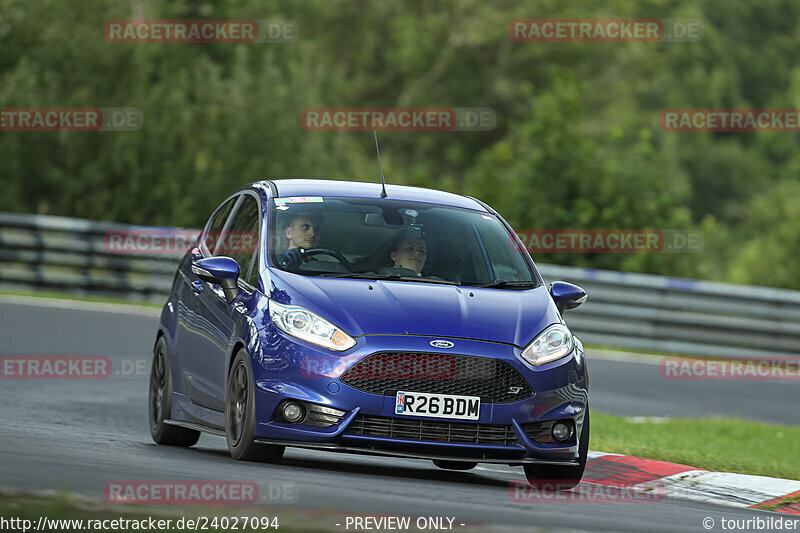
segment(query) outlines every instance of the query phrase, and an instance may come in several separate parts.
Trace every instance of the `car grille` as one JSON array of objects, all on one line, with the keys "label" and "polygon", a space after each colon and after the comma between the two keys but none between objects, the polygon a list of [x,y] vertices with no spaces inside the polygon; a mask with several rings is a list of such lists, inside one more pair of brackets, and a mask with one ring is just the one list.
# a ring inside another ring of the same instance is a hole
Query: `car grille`
[{"label": "car grille", "polygon": [[362,391],[374,394],[393,396],[399,391],[422,392],[480,397],[483,403],[508,403],[523,400],[532,396],[534,392],[531,386],[513,366],[502,360],[484,357],[454,354],[406,352],[381,352],[366,357],[345,372],[340,378],[343,383]]},{"label": "car grille", "polygon": [[495,445],[504,445],[509,446],[518,444],[512,427],[508,425],[473,424],[450,422],[444,422],[366,415],[357,415],[344,434],[422,441]]},{"label": "car grille", "polygon": [[547,421],[543,422],[538,422],[522,424],[521,427],[528,437],[532,440],[540,443],[553,442],[551,431],[555,421]]}]

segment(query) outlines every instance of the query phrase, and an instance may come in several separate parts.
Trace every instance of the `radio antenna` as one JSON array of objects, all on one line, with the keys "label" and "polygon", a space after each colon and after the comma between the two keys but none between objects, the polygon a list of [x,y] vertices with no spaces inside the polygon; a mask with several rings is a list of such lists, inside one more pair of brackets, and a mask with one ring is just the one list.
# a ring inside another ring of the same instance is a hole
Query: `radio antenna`
[{"label": "radio antenna", "polygon": [[382,190],[380,195],[382,199],[383,198],[387,197],[385,186],[385,181],[383,172],[381,159],[376,130],[373,130],[378,158],[381,176]]}]

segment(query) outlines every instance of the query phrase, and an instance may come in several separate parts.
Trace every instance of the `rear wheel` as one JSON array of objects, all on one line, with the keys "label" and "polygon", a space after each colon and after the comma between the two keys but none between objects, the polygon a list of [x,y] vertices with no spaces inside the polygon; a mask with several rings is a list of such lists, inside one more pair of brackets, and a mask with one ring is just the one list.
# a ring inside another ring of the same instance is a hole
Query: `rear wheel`
[{"label": "rear wheel", "polygon": [[442,469],[462,471],[468,470],[472,469],[477,466],[477,462],[460,461],[444,460],[433,460],[434,465]]},{"label": "rear wheel", "polygon": [[566,466],[531,464],[524,464],[524,468],[527,480],[533,486],[551,485],[556,482],[560,488],[565,490],[573,488],[579,484],[584,472],[587,458],[590,432],[590,427],[589,412],[587,408],[579,442],[579,464],[576,466]]},{"label": "rear wheel", "polygon": [[232,457],[238,460],[268,462],[277,462],[283,455],[285,447],[254,442],[255,415],[254,382],[249,357],[246,351],[242,348],[237,354],[232,365],[228,380],[225,410],[226,436],[228,447]]},{"label": "rear wheel", "polygon": [[200,437],[201,432],[166,423],[171,416],[171,408],[173,388],[166,342],[162,335],[157,342],[151,367],[151,371],[148,400],[148,411],[149,425],[152,438],[157,444],[189,447],[194,445]]}]

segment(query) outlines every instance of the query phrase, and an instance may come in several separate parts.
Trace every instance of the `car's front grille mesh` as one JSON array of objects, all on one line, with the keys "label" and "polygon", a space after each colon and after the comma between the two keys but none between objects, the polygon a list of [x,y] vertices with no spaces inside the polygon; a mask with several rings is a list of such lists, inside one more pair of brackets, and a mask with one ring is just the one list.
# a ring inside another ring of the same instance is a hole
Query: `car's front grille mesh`
[{"label": "car's front grille mesh", "polygon": [[531,386],[513,366],[505,361],[493,358],[454,354],[407,352],[381,352],[366,357],[345,372],[340,378],[343,383],[362,391],[374,394],[393,396],[399,391],[422,392],[480,397],[483,403],[508,403],[528,399],[534,392]]},{"label": "car's front grille mesh", "polygon": [[555,421],[547,421],[543,422],[534,422],[520,425],[521,427],[528,437],[535,442],[542,443],[553,442],[551,431]]},{"label": "car's front grille mesh", "polygon": [[357,435],[419,441],[497,445],[504,445],[509,446],[517,444],[517,439],[511,426],[507,425],[476,424],[453,422],[444,422],[366,415],[357,415],[343,435]]}]

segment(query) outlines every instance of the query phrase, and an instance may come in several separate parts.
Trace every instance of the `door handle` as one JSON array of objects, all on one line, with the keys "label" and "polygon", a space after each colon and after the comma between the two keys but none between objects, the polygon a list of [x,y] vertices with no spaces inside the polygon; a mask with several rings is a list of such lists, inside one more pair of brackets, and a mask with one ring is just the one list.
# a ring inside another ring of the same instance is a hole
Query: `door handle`
[{"label": "door handle", "polygon": [[203,289],[202,282],[198,280],[199,281],[196,281],[192,282],[192,288],[195,294],[197,294],[201,293]]}]

